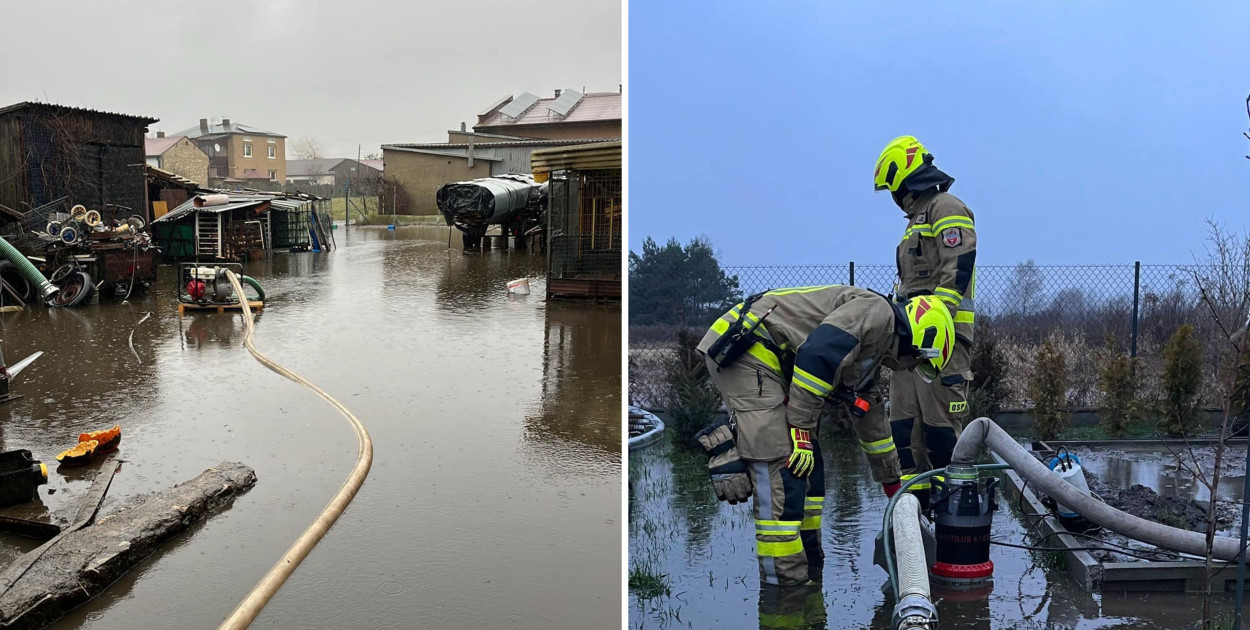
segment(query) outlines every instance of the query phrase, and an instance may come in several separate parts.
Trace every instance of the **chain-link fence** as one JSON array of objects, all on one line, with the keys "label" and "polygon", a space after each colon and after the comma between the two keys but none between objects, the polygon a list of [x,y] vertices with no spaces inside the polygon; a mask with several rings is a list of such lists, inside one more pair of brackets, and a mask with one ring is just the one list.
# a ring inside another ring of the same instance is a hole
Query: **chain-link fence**
[{"label": "chain-link fence", "polygon": [[[1221,394],[1217,368],[1230,352],[1227,333],[1241,326],[1241,305],[1246,292],[1246,270],[1235,270],[1234,277],[1219,277],[1224,271],[1212,266],[1140,265],[1037,266],[1030,263],[1011,266],[978,266],[975,281],[977,340],[992,337],[1002,357],[1003,406],[1012,410],[1029,407],[1028,386],[1040,344],[1053,335],[1066,360],[1069,381],[1068,402],[1072,409],[1097,408],[1100,402],[1098,359],[1110,349],[1136,356],[1140,391],[1147,401],[1160,393],[1164,345],[1182,324],[1192,324],[1203,351],[1204,370],[1203,403],[1218,406]],[[739,291],[726,304],[704,304],[698,317],[666,317],[662,312],[635,319],[632,303],[629,347],[630,399],[632,404],[663,406],[665,360],[674,355],[676,330],[684,326],[701,330],[743,296],[781,287],[850,284],[889,294],[897,278],[893,265],[725,266],[726,275],[736,278]],[[683,313],[690,311],[689,301],[673,295]],[[632,283],[631,292],[648,290]],[[1204,287],[1211,299],[1204,301],[1201,294]],[[649,321],[649,326],[634,325],[638,321]]]}]

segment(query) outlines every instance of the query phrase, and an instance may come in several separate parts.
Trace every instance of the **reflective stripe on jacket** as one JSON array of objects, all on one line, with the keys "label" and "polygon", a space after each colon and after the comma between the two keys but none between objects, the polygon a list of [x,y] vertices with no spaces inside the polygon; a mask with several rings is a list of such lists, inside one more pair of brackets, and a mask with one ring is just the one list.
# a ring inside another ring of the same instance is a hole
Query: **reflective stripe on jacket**
[{"label": "reflective stripe on jacket", "polygon": [[900,300],[923,293],[933,293],[950,307],[955,321],[956,335],[970,344],[974,338],[975,316],[975,272],[976,238],[973,214],[960,199],[947,192],[929,192],[917,197],[910,195],[903,200],[903,208],[910,221],[897,250],[896,259],[900,284],[896,292]]},{"label": "reflective stripe on jacket", "polygon": [[[786,382],[783,366],[792,360],[793,376],[789,383],[788,423],[799,428],[814,428],[826,398],[839,384],[853,391],[860,391],[870,384],[877,373],[881,359],[897,352],[898,338],[894,310],[882,297],[864,289],[839,285],[780,289],[767,292],[753,304],[747,320],[773,309],[762,327],[786,356],[778,357],[760,344],[755,344],[740,360],[765,369],[782,382]],[[697,348],[704,354],[738,316],[740,303],[715,322]]]}]

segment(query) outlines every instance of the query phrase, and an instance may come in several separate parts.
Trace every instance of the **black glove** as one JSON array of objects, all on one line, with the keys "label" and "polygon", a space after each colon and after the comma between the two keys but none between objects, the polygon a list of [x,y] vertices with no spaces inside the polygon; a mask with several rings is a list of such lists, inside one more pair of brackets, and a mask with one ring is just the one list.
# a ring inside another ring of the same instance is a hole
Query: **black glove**
[{"label": "black glove", "polygon": [[739,456],[736,447],[734,431],[727,421],[721,420],[710,425],[695,435],[694,439],[709,456],[709,472],[718,499],[733,504],[746,501],[752,497],[752,487],[747,465]]}]

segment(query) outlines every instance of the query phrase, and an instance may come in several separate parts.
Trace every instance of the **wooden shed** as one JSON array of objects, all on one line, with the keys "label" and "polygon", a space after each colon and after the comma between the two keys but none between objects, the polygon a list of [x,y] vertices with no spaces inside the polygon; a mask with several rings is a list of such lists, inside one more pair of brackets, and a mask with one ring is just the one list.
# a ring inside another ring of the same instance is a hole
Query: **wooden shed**
[{"label": "wooden shed", "polygon": [[137,214],[149,219],[146,194],[144,140],[148,125],[157,122],[157,118],[104,112],[45,103],[24,102],[0,108],[0,204],[21,213],[62,199],[100,211],[104,216]]}]

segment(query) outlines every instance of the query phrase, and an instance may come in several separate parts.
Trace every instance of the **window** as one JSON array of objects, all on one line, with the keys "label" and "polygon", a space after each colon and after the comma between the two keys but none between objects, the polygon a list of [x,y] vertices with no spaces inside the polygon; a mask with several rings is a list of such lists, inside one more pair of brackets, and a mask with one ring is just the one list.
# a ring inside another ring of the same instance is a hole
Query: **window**
[{"label": "window", "polygon": [[276,145],[268,145],[268,159],[276,159]]},{"label": "window", "polygon": [[268,171],[269,175],[269,179],[271,180],[275,180],[276,178],[276,170],[270,170]]},{"label": "window", "polygon": [[244,157],[252,157],[252,144],[244,142],[243,147]]}]

